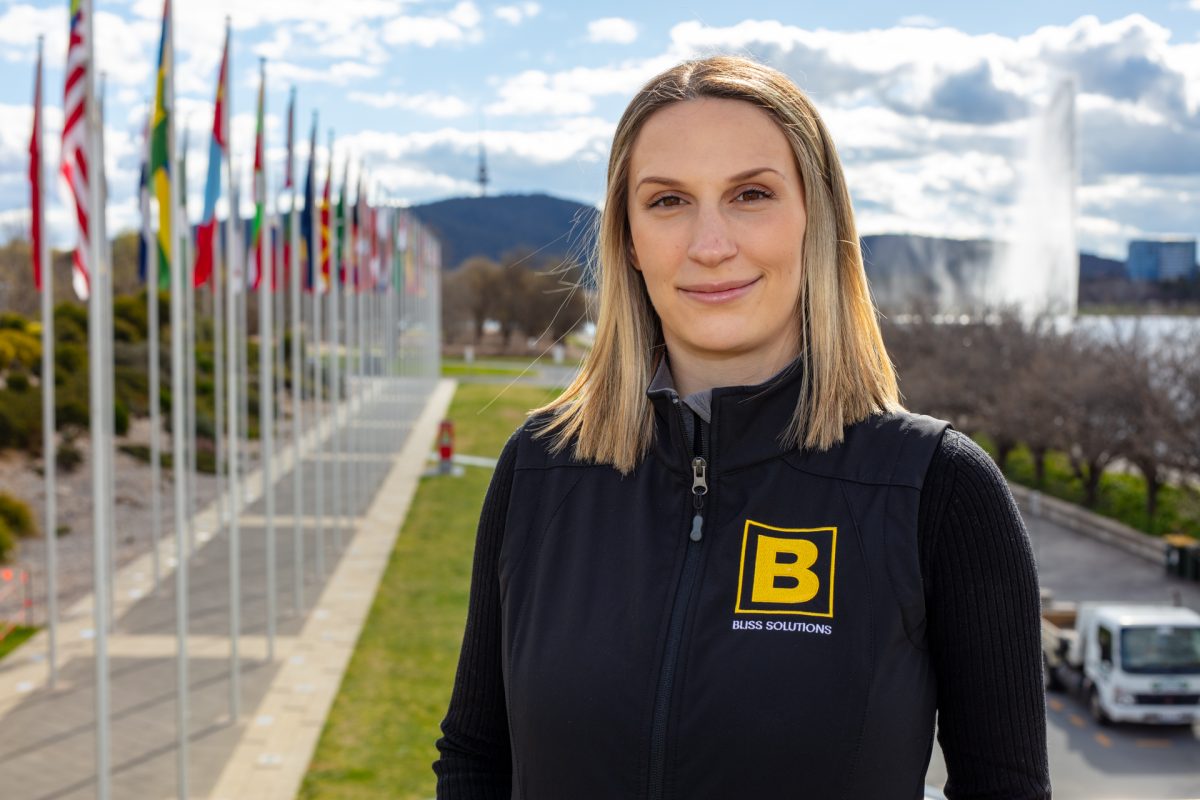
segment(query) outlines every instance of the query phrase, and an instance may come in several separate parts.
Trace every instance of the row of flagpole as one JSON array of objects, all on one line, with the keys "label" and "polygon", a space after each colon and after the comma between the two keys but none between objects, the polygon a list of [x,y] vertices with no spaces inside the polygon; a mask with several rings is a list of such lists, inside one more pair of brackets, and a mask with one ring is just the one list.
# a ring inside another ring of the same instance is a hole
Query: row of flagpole
[{"label": "row of flagpole", "polygon": [[[228,535],[230,627],[229,719],[240,717],[241,549],[239,516],[244,503],[242,443],[248,441],[248,350],[246,261],[256,261],[260,464],[265,517],[268,660],[275,658],[277,607],[275,475],[276,391],[283,392],[284,340],[290,337],[290,437],[293,457],[291,525],[293,560],[292,603],[297,614],[305,608],[304,483],[301,462],[306,428],[314,441],[315,574],[325,574],[326,524],[331,523],[335,550],[340,550],[344,524],[367,490],[362,459],[351,461],[350,412],[369,374],[398,375],[403,354],[395,347],[400,320],[409,318],[414,295],[435,305],[439,244],[406,211],[369,203],[361,168],[355,205],[350,207],[348,158],[339,203],[333,206],[334,139],[330,132],[327,175],[320,202],[316,198],[317,120],[314,112],[302,216],[294,167],[295,90],[289,103],[287,163],[283,186],[289,196],[286,220],[268,186],[265,145],[266,66],[260,65],[253,186],[255,215],[245,244],[229,135],[230,28],[228,23],[217,88],[203,215],[196,232],[194,261],[183,183],[185,166],[176,149],[172,2],[165,0],[153,108],[148,121],[141,193],[143,266],[147,289],[151,459],[151,550],[156,593],[162,577],[162,543],[159,289],[169,289],[171,432],[176,630],[177,768],[179,797],[188,795],[188,562],[196,547],[196,289],[207,285],[212,308],[217,519]],[[92,0],[71,0],[70,40],[65,77],[61,171],[70,190],[79,242],[73,254],[72,281],[77,295],[88,301],[93,554],[97,798],[109,798],[111,765],[108,637],[112,624],[116,560],[114,531],[112,258],[105,221],[102,96],[96,84]],[[35,279],[42,296],[42,368],[49,687],[54,688],[58,670],[54,386],[53,282],[45,220],[42,108],[42,49],[39,43],[30,161]],[[313,400],[313,418],[309,421],[301,408],[307,380]],[[223,229],[217,222],[217,206],[223,188],[228,212]],[[319,445],[324,426],[329,429],[330,460]],[[151,223],[151,198],[157,201],[157,234]],[[436,326],[436,308],[424,326]],[[326,471],[331,492],[326,509]],[[377,350],[387,369],[375,364]]]}]

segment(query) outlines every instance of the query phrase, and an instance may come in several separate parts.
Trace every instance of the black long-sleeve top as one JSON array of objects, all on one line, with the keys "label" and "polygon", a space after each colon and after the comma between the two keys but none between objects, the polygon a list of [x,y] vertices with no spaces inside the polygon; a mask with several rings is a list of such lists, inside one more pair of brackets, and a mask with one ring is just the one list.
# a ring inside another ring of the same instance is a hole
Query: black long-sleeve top
[{"label": "black long-sleeve top", "polygon": [[[1046,739],[1045,703],[1040,665],[1040,633],[1027,621],[1038,616],[1039,596],[1036,566],[1025,528],[1001,473],[988,455],[963,433],[947,430],[931,462],[920,495],[918,542],[926,603],[928,644],[937,681],[938,734],[949,776],[943,792],[950,799],[1047,800],[1051,795]],[[438,747],[442,757],[435,763],[439,800],[507,800],[511,793],[511,759],[501,667],[500,598],[497,569],[516,454],[515,437],[501,453],[479,522],[466,629],[454,689]]]}]

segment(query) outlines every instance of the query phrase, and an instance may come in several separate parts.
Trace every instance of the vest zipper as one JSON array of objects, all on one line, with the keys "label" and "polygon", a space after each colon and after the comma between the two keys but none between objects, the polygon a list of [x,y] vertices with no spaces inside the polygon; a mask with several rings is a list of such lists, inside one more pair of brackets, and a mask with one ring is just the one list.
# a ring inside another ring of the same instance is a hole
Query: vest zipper
[{"label": "vest zipper", "polygon": [[[674,677],[682,638],[684,622],[698,571],[703,535],[704,499],[708,491],[707,468],[701,418],[696,417],[691,464],[693,478],[691,491],[693,514],[683,566],[672,609],[663,661],[659,677],[652,723],[647,800],[660,800],[664,793],[666,735]],[[683,412],[678,397],[673,397],[672,402],[679,414],[681,427],[686,429],[683,423]]]}]

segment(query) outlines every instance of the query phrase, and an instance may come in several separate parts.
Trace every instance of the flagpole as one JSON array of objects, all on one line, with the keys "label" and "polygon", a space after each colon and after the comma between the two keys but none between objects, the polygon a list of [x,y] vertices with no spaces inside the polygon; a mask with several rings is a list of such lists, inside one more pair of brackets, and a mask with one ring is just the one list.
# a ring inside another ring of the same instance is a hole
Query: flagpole
[{"label": "flagpole", "polygon": [[[111,776],[110,725],[110,685],[107,640],[108,629],[107,558],[106,547],[107,541],[106,518],[102,496],[105,479],[103,459],[98,455],[103,451],[105,432],[101,292],[97,291],[96,278],[103,269],[100,237],[93,234],[87,237],[88,259],[91,265],[89,304],[89,378],[92,491],[93,553],[93,612],[96,736],[96,795],[98,800],[109,800]],[[96,179],[103,166],[96,158],[99,149],[95,137],[99,116],[96,101],[93,10],[89,0],[80,0],[79,10],[82,15],[85,69],[86,161],[92,168],[88,183],[89,204],[95,213],[101,213],[100,181]]]},{"label": "flagpole", "polygon": [[[335,552],[340,550],[342,521],[342,512],[345,505],[345,499],[342,492],[342,480],[345,462],[342,457],[341,438],[341,361],[342,357],[338,307],[340,292],[339,272],[341,265],[337,227],[337,215],[333,207],[331,187],[330,232],[330,283],[328,300],[329,312],[329,338],[332,344],[332,358],[330,362],[331,425],[330,434],[330,443],[333,456],[331,514],[333,521],[333,538]],[[334,133],[332,128],[329,133],[330,184],[333,185],[334,145]]]},{"label": "flagpole", "polygon": [[48,687],[53,690],[57,683],[57,637],[58,603],[55,404],[54,328],[53,305],[54,284],[45,227],[45,176],[43,152],[44,140],[42,126],[44,104],[42,91],[44,36],[39,36],[35,86],[35,120],[31,146],[33,161],[31,168],[37,196],[33,207],[36,251],[33,256],[37,264],[41,282],[41,373],[44,494],[45,512],[43,528],[46,538]]},{"label": "flagpole", "polygon": [[[159,590],[161,579],[160,546],[162,528],[161,465],[161,411],[159,277],[159,261],[148,214],[143,221],[142,235],[145,242],[148,335],[149,391],[151,465],[152,555],[155,592]],[[147,174],[147,192],[152,179],[149,174],[150,151],[154,109],[151,101],[150,117],[147,126],[146,152]]]},{"label": "flagpole", "polygon": [[113,338],[112,251],[107,232],[107,205],[108,193],[104,167],[105,153],[104,137],[106,82],[106,73],[102,72],[98,74],[100,84],[97,98],[99,122],[96,134],[98,170],[97,177],[100,200],[99,212],[94,218],[106,269],[97,273],[96,289],[102,293],[101,312],[103,363],[106,368],[103,372],[105,405],[110,411],[105,417],[105,447],[98,453],[103,460],[105,479],[103,502],[107,521],[106,528],[112,538],[108,546],[108,561],[107,588],[110,613],[108,619],[110,631],[114,622],[111,611],[114,606],[116,565],[115,482],[113,455],[113,443],[115,439],[115,408],[113,379]]},{"label": "flagpole", "polygon": [[[356,447],[351,438],[350,417],[354,394],[351,378],[351,325],[350,300],[352,296],[347,279],[352,265],[353,237],[350,221],[352,216],[348,201],[350,169],[350,161],[347,157],[343,186],[343,212],[346,236],[346,240],[342,247],[343,263],[339,289],[342,312],[342,336],[344,359],[342,366],[342,382],[344,386],[346,417],[343,430],[343,450],[348,456]],[[356,517],[357,507],[353,502],[354,470],[355,465],[347,459],[343,463],[345,494],[342,507],[348,510],[347,516],[349,521]]]},{"label": "flagpole", "polygon": [[322,274],[324,255],[323,206],[325,197],[322,192],[322,200],[317,205],[318,210],[313,227],[316,246],[316,259],[314,267],[313,288],[314,361],[313,368],[315,441],[314,449],[316,538],[315,547],[315,566],[318,578],[323,578],[325,571],[325,565],[323,453],[324,446],[321,436],[321,424],[326,416],[321,407],[323,400],[322,352],[324,344],[324,331],[322,322],[323,286]]},{"label": "flagpole", "polygon": [[[171,417],[174,511],[174,526],[176,557],[175,585],[176,601],[176,704],[178,793],[180,798],[188,797],[188,727],[189,723],[188,632],[188,599],[189,557],[186,474],[187,466],[185,453],[186,379],[184,312],[185,294],[181,247],[178,237],[180,210],[175,184],[171,182],[165,195],[159,195],[167,204],[166,220],[168,227],[167,235],[158,237],[169,245],[171,337]],[[161,75],[162,110],[166,117],[165,167],[168,175],[177,170],[175,116],[173,30],[173,14],[169,0],[165,0],[164,11]]]},{"label": "flagpole", "polygon": [[[236,723],[240,715],[240,670],[238,649],[240,632],[240,513],[239,438],[239,361],[237,294],[240,290],[239,283],[244,283],[238,260],[237,242],[240,224],[240,213],[237,207],[231,141],[227,139],[227,146],[224,154],[227,177],[226,187],[228,208],[226,246],[226,299],[227,416],[229,511],[229,593],[230,649],[229,713],[231,722]],[[229,123],[231,100],[228,90],[228,76],[231,65],[226,61],[222,127],[228,137],[231,133]],[[226,42],[229,42],[230,18],[226,16]]]},{"label": "flagpole", "polygon": [[[256,148],[257,163],[255,173],[259,226],[258,246],[259,266],[258,285],[259,357],[259,432],[262,455],[260,459],[266,518],[267,661],[274,662],[276,623],[276,583],[275,490],[272,471],[274,441],[273,394],[273,366],[274,350],[272,342],[273,329],[271,284],[273,280],[267,242],[270,234],[267,224],[265,145],[265,132],[260,126]],[[265,59],[260,59],[259,123],[261,127],[265,111]]]},{"label": "flagpole", "polygon": [[181,269],[183,273],[184,301],[185,367],[185,443],[186,453],[185,486],[187,502],[186,518],[187,522],[189,554],[194,555],[196,546],[196,474],[198,463],[196,448],[196,396],[197,392],[196,375],[196,299],[192,269],[191,233],[187,210],[186,181],[186,163],[189,140],[188,129],[186,124],[178,164],[178,182],[177,207],[179,227],[176,231],[176,243],[180,250]]},{"label": "flagpole", "polygon": [[[288,166],[291,195],[289,237],[291,242],[290,257],[291,354],[291,382],[293,469],[292,521],[293,545],[293,603],[298,616],[304,607],[303,579],[304,561],[301,517],[303,513],[302,426],[303,373],[301,351],[303,344],[300,300],[299,221],[296,180],[293,157],[289,157]],[[290,129],[293,133],[291,145],[294,145],[295,91],[293,86],[289,108]]]},{"label": "flagpole", "polygon": [[[362,242],[362,232],[366,222],[366,214],[362,184],[364,169],[360,163],[359,174],[359,187],[357,200],[360,215],[359,240],[355,245],[358,249],[356,265],[355,288],[357,312],[358,368],[360,388],[360,394],[365,402],[365,394],[368,387],[366,365],[366,303],[362,288],[364,257]],[[357,483],[358,508],[364,508],[366,503],[366,486],[368,471],[365,461],[360,460]]]}]

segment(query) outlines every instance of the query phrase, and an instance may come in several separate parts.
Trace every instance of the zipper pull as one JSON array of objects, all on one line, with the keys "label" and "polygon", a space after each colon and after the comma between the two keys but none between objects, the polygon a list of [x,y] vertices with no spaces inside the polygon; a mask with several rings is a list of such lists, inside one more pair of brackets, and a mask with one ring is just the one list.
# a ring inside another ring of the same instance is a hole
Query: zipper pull
[{"label": "zipper pull", "polygon": [[708,489],[706,478],[707,463],[703,457],[697,457],[692,460],[693,478],[693,482],[692,491],[694,495],[701,496],[707,493]]},{"label": "zipper pull", "polygon": [[703,497],[708,491],[706,476],[707,464],[704,458],[697,457],[692,460],[693,478],[693,484],[692,489],[695,512],[689,537],[694,542],[699,542],[702,538],[703,517],[702,513],[703,505]]}]

